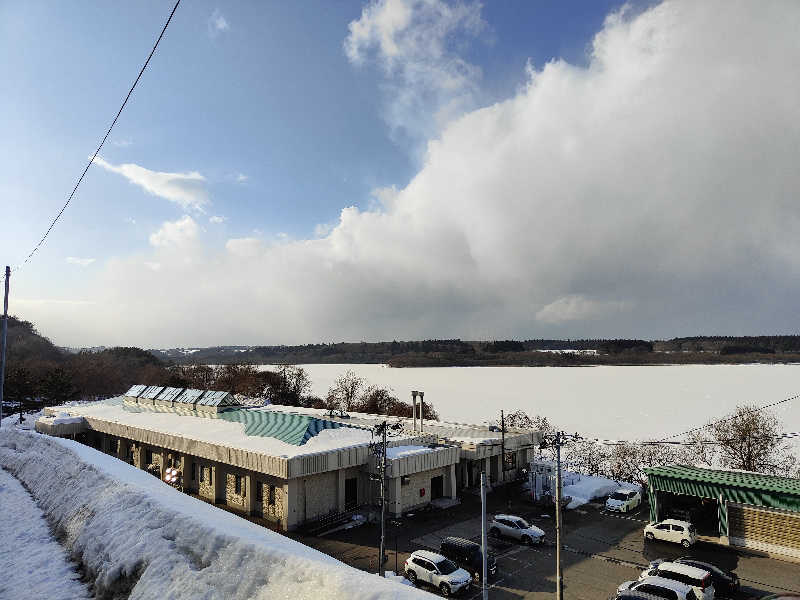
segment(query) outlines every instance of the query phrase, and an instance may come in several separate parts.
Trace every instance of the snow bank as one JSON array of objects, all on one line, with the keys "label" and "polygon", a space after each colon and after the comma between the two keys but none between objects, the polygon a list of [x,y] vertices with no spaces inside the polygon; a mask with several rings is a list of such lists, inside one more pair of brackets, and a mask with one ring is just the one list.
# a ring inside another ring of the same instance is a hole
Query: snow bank
[{"label": "snow bank", "polygon": [[3,515],[0,521],[0,569],[2,573],[0,580],[0,597],[9,600],[34,598],[46,598],[50,600],[75,600],[89,597],[89,592],[79,578],[74,564],[69,563],[61,545],[53,539],[45,519],[29,494],[12,475],[0,468],[0,504],[3,508]]},{"label": "snow bank", "polygon": [[592,500],[597,498],[601,498],[609,495],[619,488],[624,487],[635,490],[639,490],[641,486],[624,482],[619,482],[603,477],[586,475],[564,471],[562,475],[564,481],[562,489],[564,496],[569,496],[572,498],[567,508],[572,509],[588,503]]},{"label": "snow bank", "polygon": [[0,439],[0,465],[10,471],[28,488],[74,560],[80,562],[94,582],[94,592],[99,596],[123,595],[129,591],[131,600],[148,598],[197,599],[291,598],[295,600],[326,598],[338,599],[425,598],[420,591],[357,570],[315,550],[168,487],[150,475],[116,459],[75,442],[4,427]]}]

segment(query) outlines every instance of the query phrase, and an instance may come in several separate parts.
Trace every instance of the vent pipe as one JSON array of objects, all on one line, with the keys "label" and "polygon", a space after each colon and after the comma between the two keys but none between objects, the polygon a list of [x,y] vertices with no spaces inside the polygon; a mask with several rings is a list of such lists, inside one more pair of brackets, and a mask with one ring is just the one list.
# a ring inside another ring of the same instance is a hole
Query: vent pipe
[{"label": "vent pipe", "polygon": [[411,392],[412,396],[412,404],[413,426],[413,432],[416,433],[417,429],[417,421],[416,400],[418,392],[415,390]]},{"label": "vent pipe", "polygon": [[424,393],[423,391],[419,391],[420,403],[420,433],[424,432],[423,431],[424,406]]}]

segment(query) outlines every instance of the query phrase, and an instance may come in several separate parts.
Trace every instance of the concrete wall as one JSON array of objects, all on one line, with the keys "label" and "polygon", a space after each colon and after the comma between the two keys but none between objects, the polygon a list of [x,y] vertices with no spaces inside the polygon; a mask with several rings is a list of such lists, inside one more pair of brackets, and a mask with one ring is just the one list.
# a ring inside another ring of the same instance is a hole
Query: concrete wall
[{"label": "concrete wall", "polygon": [[[431,499],[431,478],[442,475],[444,480],[444,493],[446,497],[450,495],[449,487],[451,468],[448,466],[406,476],[408,480],[408,485],[396,484],[401,478],[392,479],[387,482],[387,497],[391,513],[397,515],[397,492],[398,486],[400,491],[400,511],[404,513],[413,510],[430,503]],[[420,490],[424,490],[424,495],[420,495]]]}]

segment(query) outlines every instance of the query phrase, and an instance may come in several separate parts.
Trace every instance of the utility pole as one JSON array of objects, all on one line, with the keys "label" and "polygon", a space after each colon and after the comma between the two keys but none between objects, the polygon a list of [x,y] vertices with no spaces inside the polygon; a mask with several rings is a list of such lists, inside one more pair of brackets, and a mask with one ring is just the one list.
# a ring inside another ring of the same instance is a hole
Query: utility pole
[{"label": "utility pole", "polygon": [[481,497],[481,514],[482,520],[481,535],[482,557],[482,576],[481,580],[482,592],[482,600],[488,600],[488,596],[487,577],[488,573],[487,564],[488,551],[487,528],[486,499],[486,489],[487,485],[486,478],[486,472],[481,472],[481,485],[480,489]]},{"label": "utility pole", "polygon": [[509,488],[505,483],[505,472],[506,468],[505,459],[505,433],[506,431],[504,419],[504,412],[501,408],[501,455],[500,459],[501,477],[501,481],[505,489],[506,501],[507,506],[509,509],[511,504],[510,497],[510,492]]},{"label": "utility pole", "polygon": [[386,461],[387,439],[387,422],[384,420],[382,428],[382,441],[381,464],[381,533],[380,544],[379,567],[379,573],[381,577],[385,576],[384,558],[385,554],[385,521],[386,499]]},{"label": "utility pole", "polygon": [[563,442],[562,432],[557,432],[555,441],[557,456],[556,487],[555,497],[556,523],[556,600],[563,600],[563,578],[561,556],[562,543],[561,540],[562,529],[561,518],[561,446]]},{"label": "utility pole", "polygon": [[9,284],[11,272],[9,266],[5,266],[5,273],[4,298],[4,304],[2,328],[2,337],[0,355],[0,423],[2,420],[2,416],[4,384],[6,360],[7,333]]}]

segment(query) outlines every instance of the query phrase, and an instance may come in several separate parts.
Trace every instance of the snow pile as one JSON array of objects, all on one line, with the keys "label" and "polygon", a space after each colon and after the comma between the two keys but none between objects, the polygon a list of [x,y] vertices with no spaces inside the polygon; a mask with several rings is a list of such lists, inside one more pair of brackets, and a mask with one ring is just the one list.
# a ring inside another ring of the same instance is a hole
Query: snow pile
[{"label": "snow pile", "polygon": [[92,581],[97,597],[126,596],[133,600],[145,598],[261,599],[288,598],[299,600],[321,597],[339,599],[422,598],[421,592],[355,569],[306,546],[184,494],[164,484],[152,476],[114,458],[77,443],[4,427],[0,441],[0,465],[12,473],[28,488],[73,559],[81,564]]},{"label": "snow pile", "polygon": [[584,505],[597,498],[601,498],[609,495],[619,488],[624,487],[634,490],[639,490],[640,486],[624,482],[620,482],[603,477],[597,476],[591,476],[565,471],[561,472],[564,480],[562,487],[562,492],[564,496],[570,496],[571,500],[566,508],[571,509]]},{"label": "snow pile", "polygon": [[388,459],[396,459],[417,454],[432,452],[435,451],[428,446],[408,445],[406,446],[400,446],[388,447],[386,450],[386,455]]},{"label": "snow pile", "polygon": [[3,508],[3,517],[0,521],[0,566],[3,575],[0,579],[0,597],[7,599],[42,598],[53,600],[70,600],[90,597],[88,591],[80,581],[74,565],[69,563],[62,547],[52,538],[46,521],[28,493],[12,475],[0,468],[0,504]]}]

